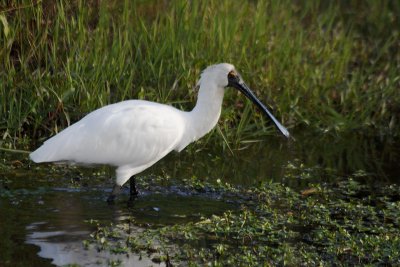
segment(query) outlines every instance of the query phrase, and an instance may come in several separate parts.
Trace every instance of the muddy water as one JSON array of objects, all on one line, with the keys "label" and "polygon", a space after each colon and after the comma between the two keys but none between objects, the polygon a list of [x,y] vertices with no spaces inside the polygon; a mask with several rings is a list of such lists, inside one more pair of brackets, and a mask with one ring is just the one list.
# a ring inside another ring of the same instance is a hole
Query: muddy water
[{"label": "muddy water", "polygon": [[[233,156],[228,152],[204,149],[195,153],[172,154],[155,166],[145,172],[143,176],[152,175],[174,181],[167,184],[160,180],[159,185],[142,188],[141,194],[133,206],[128,206],[123,200],[110,207],[105,201],[113,182],[109,178],[113,170],[54,167],[50,165],[37,166],[29,162],[24,154],[1,154],[0,199],[0,266],[59,266],[76,263],[83,266],[107,266],[118,260],[125,266],[141,266],[158,265],[145,256],[133,255],[129,257],[102,252],[93,249],[86,250],[82,243],[95,229],[95,225],[86,222],[93,219],[105,223],[122,221],[132,217],[141,227],[150,227],[198,220],[203,216],[221,213],[226,210],[236,208],[239,204],[228,197],[207,191],[192,192],[180,187],[184,179],[196,178],[203,181],[223,181],[246,186],[267,180],[283,182],[294,188],[300,188],[311,182],[329,182],[340,177],[362,173],[359,177],[366,183],[399,183],[399,143],[384,138],[349,135],[340,137],[305,135],[297,134],[296,141],[286,142],[279,138],[271,137],[268,143],[256,144],[245,150],[235,151]],[[310,176],[304,177],[297,175],[299,169],[314,168]],[[121,199],[127,199],[126,190]]]}]

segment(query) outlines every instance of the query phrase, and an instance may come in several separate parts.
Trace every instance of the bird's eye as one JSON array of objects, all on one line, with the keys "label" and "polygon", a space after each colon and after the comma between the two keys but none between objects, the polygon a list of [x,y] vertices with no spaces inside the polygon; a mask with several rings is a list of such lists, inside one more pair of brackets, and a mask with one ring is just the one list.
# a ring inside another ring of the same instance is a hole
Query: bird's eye
[{"label": "bird's eye", "polygon": [[233,70],[228,73],[228,78],[231,79],[235,79],[237,77],[237,73],[236,75],[235,70],[234,72]]}]

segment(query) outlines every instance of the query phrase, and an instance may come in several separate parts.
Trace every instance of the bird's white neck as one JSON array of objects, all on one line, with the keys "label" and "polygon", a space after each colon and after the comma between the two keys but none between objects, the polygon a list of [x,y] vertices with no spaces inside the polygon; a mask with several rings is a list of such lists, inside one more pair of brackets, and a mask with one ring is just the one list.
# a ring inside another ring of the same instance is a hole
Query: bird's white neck
[{"label": "bird's white neck", "polygon": [[195,140],[199,139],[213,129],[217,123],[221,113],[221,108],[224,95],[224,88],[217,88],[214,83],[205,83],[203,82],[200,86],[198,97],[196,104],[192,111],[190,113],[191,121],[190,119],[191,126],[195,132]]},{"label": "bird's white neck", "polygon": [[221,113],[221,109],[224,93],[224,88],[218,88],[214,83],[210,83],[203,80],[200,85],[198,94],[198,98],[195,106],[192,111],[186,113],[186,132],[181,144],[183,146],[182,148],[191,142],[197,140],[212,130],[217,123]]}]

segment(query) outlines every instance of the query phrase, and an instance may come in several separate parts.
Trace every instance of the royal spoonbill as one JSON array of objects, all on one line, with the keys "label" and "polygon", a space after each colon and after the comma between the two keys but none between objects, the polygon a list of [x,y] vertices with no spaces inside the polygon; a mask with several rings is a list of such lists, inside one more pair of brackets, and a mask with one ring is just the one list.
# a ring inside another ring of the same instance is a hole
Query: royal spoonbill
[{"label": "royal spoonbill", "polygon": [[225,90],[230,87],[236,88],[252,101],[274,124],[284,136],[289,137],[289,133],[257,98],[244,82],[232,64],[224,63],[207,67],[202,73],[198,83],[199,88],[197,102],[192,111],[188,112],[179,110],[169,105],[141,100],[129,100],[105,106],[90,113],[48,140],[40,147],[29,155],[34,162],[65,162],[81,164],[104,164],[116,166],[116,179],[114,187],[108,199],[109,202],[113,202],[121,187],[130,179],[130,186],[131,200],[137,194],[134,176],[154,164],[173,150],[180,152],[189,144],[207,134],[216,124],[220,116],[222,103]]}]

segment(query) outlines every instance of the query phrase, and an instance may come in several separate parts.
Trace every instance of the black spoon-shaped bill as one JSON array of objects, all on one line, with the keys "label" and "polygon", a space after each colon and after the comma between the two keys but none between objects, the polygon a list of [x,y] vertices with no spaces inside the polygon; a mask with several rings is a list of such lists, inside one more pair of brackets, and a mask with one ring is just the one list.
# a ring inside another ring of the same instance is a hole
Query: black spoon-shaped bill
[{"label": "black spoon-shaped bill", "polygon": [[268,118],[270,118],[279,131],[286,137],[289,139],[290,135],[288,131],[272,114],[267,108],[255,95],[251,90],[244,82],[238,74],[233,71],[231,71],[228,75],[228,85],[229,87],[233,87],[239,90],[258,107]]}]

